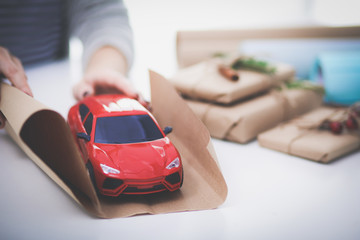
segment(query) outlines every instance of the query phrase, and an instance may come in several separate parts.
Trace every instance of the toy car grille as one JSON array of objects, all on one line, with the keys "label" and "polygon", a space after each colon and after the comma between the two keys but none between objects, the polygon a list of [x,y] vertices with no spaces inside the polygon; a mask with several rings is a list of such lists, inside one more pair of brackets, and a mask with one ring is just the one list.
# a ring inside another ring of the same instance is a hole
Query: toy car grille
[{"label": "toy car grille", "polygon": [[123,192],[124,193],[133,193],[150,192],[157,191],[165,189],[165,186],[163,184],[159,184],[157,185],[156,185],[150,188],[138,188],[134,186],[130,186],[126,188]]},{"label": "toy car grille", "polygon": [[163,178],[162,176],[154,178],[142,179],[131,179],[130,181],[133,183],[146,183],[151,182],[153,183],[160,182],[164,179]]}]

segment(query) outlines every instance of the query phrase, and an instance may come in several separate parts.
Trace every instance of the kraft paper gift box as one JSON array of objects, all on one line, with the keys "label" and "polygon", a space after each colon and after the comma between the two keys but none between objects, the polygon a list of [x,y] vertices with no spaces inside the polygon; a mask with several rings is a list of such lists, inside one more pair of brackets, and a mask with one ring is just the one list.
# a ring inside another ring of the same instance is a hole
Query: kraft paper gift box
[{"label": "kraft paper gift box", "polygon": [[206,102],[202,102],[188,99],[186,101],[190,107],[202,121],[208,129],[212,137],[241,143],[245,143],[255,138],[258,134],[275,126],[283,121],[296,117],[321,105],[322,97],[319,93],[310,90],[290,89],[280,91],[274,90],[264,95],[231,105],[220,105]]},{"label": "kraft paper gift box", "polygon": [[261,146],[311,160],[324,163],[327,163],[346,154],[359,149],[360,145],[360,137],[359,132],[350,132],[350,131],[337,135],[328,130],[320,129],[318,128],[324,120],[333,118],[344,113],[345,109],[325,107],[320,107],[298,118],[291,120],[263,133],[258,136],[258,141]]},{"label": "kraft paper gift box", "polygon": [[[171,192],[164,192],[157,194],[130,196],[121,196],[117,198],[109,198],[97,195],[91,181],[70,130],[64,118],[58,113],[13,87],[6,84],[0,84],[1,95],[0,109],[7,119],[5,127],[8,133],[24,152],[55,182],[81,206],[90,213],[98,217],[105,218],[123,217],[141,214],[153,214],[184,211],[210,209],[215,208],[225,201],[227,194],[227,186],[219,167],[216,156],[208,131],[176,92],[172,85],[160,75],[151,71],[150,74],[153,114],[161,126],[172,126],[174,130],[168,136],[177,148],[182,158],[185,176],[183,186],[179,191]],[[196,130],[197,134],[193,134]]]},{"label": "kraft paper gift box", "polygon": [[277,71],[273,74],[262,73],[250,70],[240,70],[236,71],[240,78],[238,81],[232,81],[226,78],[219,73],[218,68],[220,64],[228,65],[228,61],[221,58],[213,58],[183,69],[182,69],[174,76],[170,80],[178,91],[182,94],[190,98],[225,104],[228,104],[233,102],[266,90],[294,77],[295,72],[292,66],[281,63],[274,65]]}]

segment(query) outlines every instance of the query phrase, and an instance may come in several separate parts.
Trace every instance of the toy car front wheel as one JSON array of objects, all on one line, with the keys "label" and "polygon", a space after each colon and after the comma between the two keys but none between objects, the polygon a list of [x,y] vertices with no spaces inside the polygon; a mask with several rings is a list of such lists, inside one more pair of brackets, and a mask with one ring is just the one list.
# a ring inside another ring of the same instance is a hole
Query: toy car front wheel
[{"label": "toy car front wheel", "polygon": [[97,193],[98,191],[98,190],[96,186],[95,176],[93,167],[90,161],[89,160],[86,164],[86,167],[88,171],[88,173],[90,177],[92,183]]},{"label": "toy car front wheel", "polygon": [[180,189],[182,187],[184,178],[184,169],[182,169],[182,180],[181,178]]}]

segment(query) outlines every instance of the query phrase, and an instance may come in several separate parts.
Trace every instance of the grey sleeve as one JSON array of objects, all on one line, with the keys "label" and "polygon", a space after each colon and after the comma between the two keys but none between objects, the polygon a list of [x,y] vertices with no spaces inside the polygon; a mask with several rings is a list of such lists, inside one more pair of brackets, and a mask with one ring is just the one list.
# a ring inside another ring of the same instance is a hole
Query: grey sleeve
[{"label": "grey sleeve", "polygon": [[120,50],[127,59],[128,67],[130,68],[133,62],[134,55],[133,36],[132,30],[129,22],[127,10],[122,0],[69,0],[69,30],[70,36],[78,37],[82,41],[84,48],[83,61],[83,65],[86,66],[89,59],[96,50],[106,45],[110,45]]}]

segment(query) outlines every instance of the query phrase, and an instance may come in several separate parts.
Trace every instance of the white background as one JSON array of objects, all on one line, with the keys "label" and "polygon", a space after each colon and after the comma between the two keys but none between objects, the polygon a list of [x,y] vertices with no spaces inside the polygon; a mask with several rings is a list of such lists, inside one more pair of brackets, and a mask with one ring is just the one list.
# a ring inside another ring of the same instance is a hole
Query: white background
[{"label": "white background", "polygon": [[[291,26],[320,25],[342,26],[347,25],[360,25],[360,15],[358,11],[360,7],[360,1],[356,0],[149,0],[125,0],[129,13],[135,36],[136,56],[136,62],[132,72],[132,77],[138,80],[147,78],[146,68],[150,68],[166,76],[171,76],[177,69],[175,53],[176,39],[176,32],[180,30],[236,29],[241,28],[287,27]],[[139,80],[138,88],[142,89],[143,81]]]},{"label": "white background", "polygon": [[[228,197],[224,204],[213,210],[140,216],[108,220],[95,218],[89,215],[63,191],[44,174],[13,142],[2,129],[0,136],[0,239],[197,239],[360,239],[360,186],[360,152],[348,155],[330,164],[321,164],[259,147],[256,141],[244,145],[217,140],[213,140],[223,174],[228,186]],[[314,22],[313,15],[308,12],[310,1],[209,1],[193,1],[127,0],[127,4],[135,35],[136,59],[131,76],[137,87],[148,97],[147,68],[151,68],[166,76],[170,76],[176,72],[175,43],[175,32],[180,29],[200,29],[246,27],[267,25],[296,24]],[[77,51],[73,51],[71,62],[67,60],[34,68],[27,69],[30,84],[37,99],[66,116],[68,110],[74,102],[71,93],[71,86],[79,77],[79,61]]]}]

